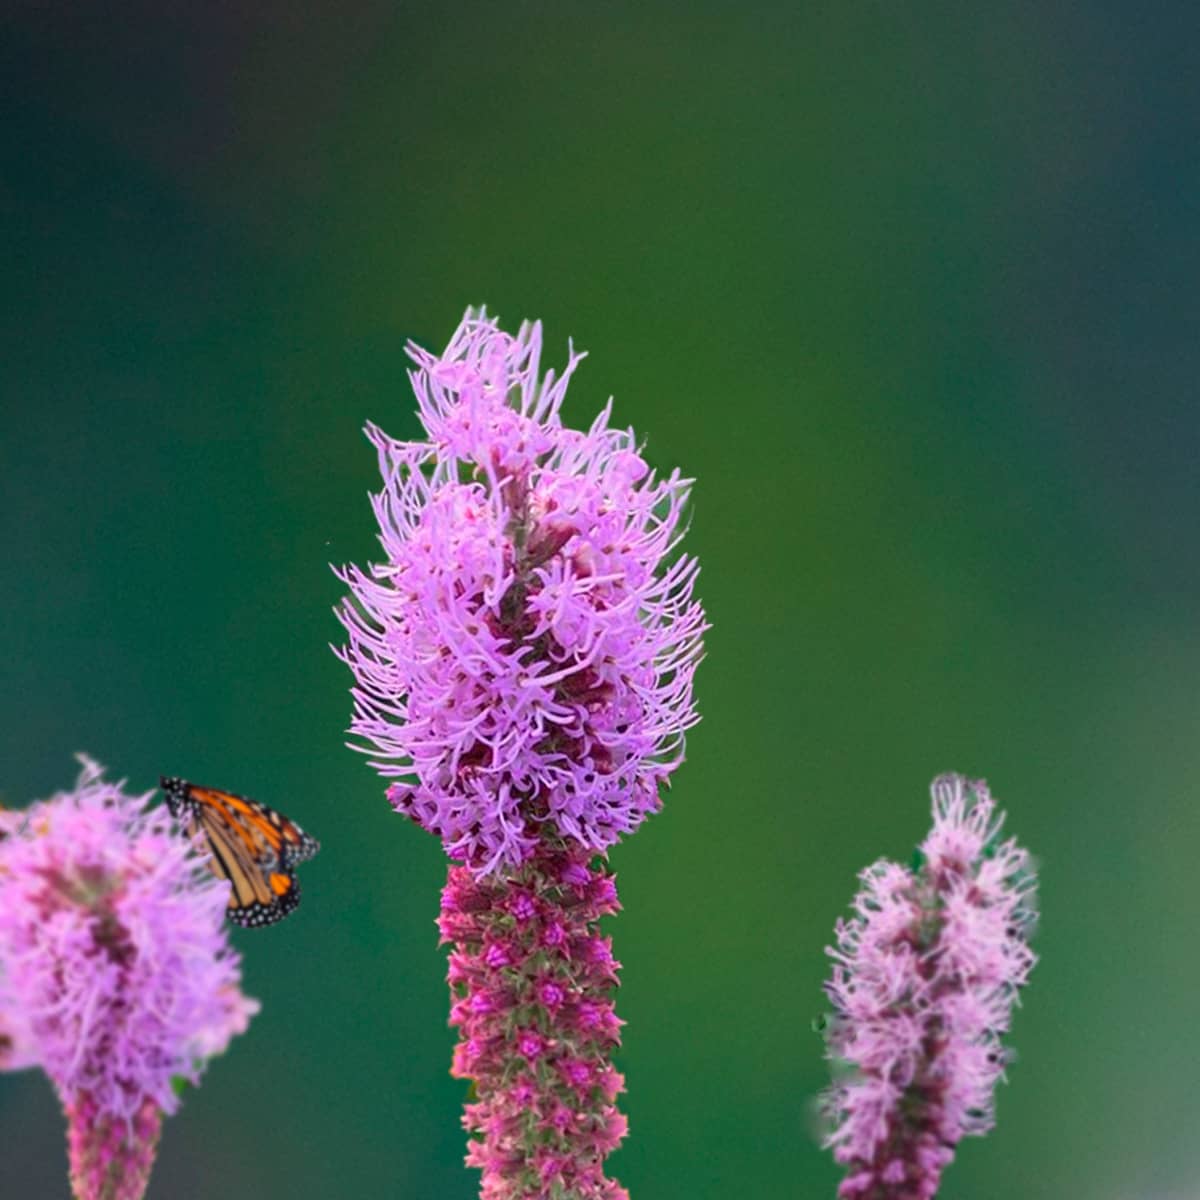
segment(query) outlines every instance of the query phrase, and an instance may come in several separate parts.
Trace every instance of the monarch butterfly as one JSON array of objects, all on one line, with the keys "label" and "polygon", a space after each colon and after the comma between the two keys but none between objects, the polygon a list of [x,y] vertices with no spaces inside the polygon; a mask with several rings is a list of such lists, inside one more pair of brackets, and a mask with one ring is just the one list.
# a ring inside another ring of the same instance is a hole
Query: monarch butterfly
[{"label": "monarch butterfly", "polygon": [[316,855],[320,844],[291,820],[257,801],[166,775],[159,780],[172,816],[182,821],[193,838],[203,838],[209,852],[209,864],[216,877],[229,880],[232,886],[226,915],[232,922],[245,927],[261,927],[282,920],[298,906],[300,889],[294,871],[295,865]]}]

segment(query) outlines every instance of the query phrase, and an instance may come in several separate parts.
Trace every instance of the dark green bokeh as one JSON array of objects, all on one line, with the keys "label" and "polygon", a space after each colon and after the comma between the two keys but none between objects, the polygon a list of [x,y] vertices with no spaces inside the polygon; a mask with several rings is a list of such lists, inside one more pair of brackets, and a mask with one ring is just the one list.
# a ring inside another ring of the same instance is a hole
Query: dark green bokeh
[{"label": "dark green bokeh", "polygon": [[[5,633],[0,782],[11,805],[69,784],[81,748],[145,789],[165,770],[244,791],[283,808],[322,838],[299,915],[274,930],[236,934],[262,1014],[167,1126],[151,1198],[470,1200],[477,1177],[465,1171],[435,913],[444,866],[437,843],[390,813],[373,774],[342,745],[349,676],[328,651],[340,589],[326,563],[370,558],[373,457],[357,431],[368,417],[401,436],[415,429],[402,349],[407,335],[440,349],[467,303],[547,321],[548,363],[561,364],[568,335],[592,353],[573,386],[569,416],[586,421],[610,392],[657,462],[698,478],[690,548],[703,559],[702,593],[714,624],[698,686],[704,717],[661,816],[613,854],[627,911],[609,926],[622,962],[630,1139],[612,1167],[638,1200],[832,1196],[838,1173],[812,1136],[811,1099],[827,1078],[810,1019],[822,1009],[823,948],[863,866],[880,854],[906,858],[927,827],[927,781],[944,768],[986,775],[1043,871],[1041,957],[1012,1039],[1019,1052],[992,1137],[963,1145],[944,1198],[1192,1198],[1200,1187],[1195,1078],[1198,592],[1197,105],[1185,59],[1190,33],[1118,6],[465,5],[163,6],[147,2],[84,17],[18,4],[4,24],[3,241],[0,445]],[[63,1130],[48,1083],[31,1074],[0,1079],[0,1196],[65,1197]]]}]

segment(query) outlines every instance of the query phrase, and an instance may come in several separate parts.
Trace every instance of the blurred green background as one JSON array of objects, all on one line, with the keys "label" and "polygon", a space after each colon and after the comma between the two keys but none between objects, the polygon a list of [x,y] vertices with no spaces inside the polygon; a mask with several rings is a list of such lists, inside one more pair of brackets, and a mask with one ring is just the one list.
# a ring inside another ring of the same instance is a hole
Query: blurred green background
[{"label": "blurred green background", "polygon": [[[569,335],[592,353],[572,387],[568,418],[585,422],[610,393],[658,463],[698,478],[691,540],[713,626],[698,687],[704,716],[662,814],[613,854],[626,911],[608,926],[622,962],[630,1139],[611,1164],[637,1200],[832,1196],[839,1175],[812,1135],[811,1100],[827,1079],[811,1018],[823,1009],[824,946],[870,860],[907,854],[927,829],[927,782],[945,768],[986,776],[1041,868],[1044,918],[994,1135],[963,1144],[941,1196],[1191,1200],[1200,1195],[1197,915],[1200,438],[1196,34],[1171,12],[1104,4],[182,4],[6,5],[3,18],[2,275],[0,785],[12,805],[70,784],[82,748],[143,789],[171,771],[279,805],[322,839],[298,915],[276,929],[235,933],[262,1014],[168,1125],[149,1196],[178,1200],[373,1197],[470,1200],[443,974],[433,923],[444,865],[438,844],[389,811],[378,780],[343,744],[349,675],[328,650],[340,588],[326,564],[371,558],[374,458],[358,430],[369,417],[400,437],[416,433],[403,340],[441,349],[467,304],[546,321],[547,365],[561,365]],[[0,1077],[0,1196],[65,1198],[62,1120],[43,1077]]]}]

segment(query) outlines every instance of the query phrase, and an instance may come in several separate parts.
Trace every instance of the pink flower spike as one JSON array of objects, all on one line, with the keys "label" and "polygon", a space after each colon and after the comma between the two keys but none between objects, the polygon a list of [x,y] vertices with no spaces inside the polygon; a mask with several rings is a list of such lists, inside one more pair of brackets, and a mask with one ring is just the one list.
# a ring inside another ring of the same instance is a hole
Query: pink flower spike
[{"label": "pink flower spike", "polygon": [[[176,1081],[197,1081],[208,1059],[224,1051],[233,1037],[244,1031],[259,1006],[240,991],[239,958],[228,943],[225,913],[229,883],[217,880],[165,808],[145,809],[150,794],[134,796],[103,780],[100,766],[86,759],[75,789],[29,807],[26,832],[0,841],[0,1013],[20,1059],[41,1066],[55,1086],[67,1116],[72,1185],[78,1200],[137,1200],[146,1187],[162,1116],[177,1109]],[[0,1065],[16,1067],[11,1055]]]},{"label": "pink flower spike", "polygon": [[851,920],[837,922],[837,945],[827,951],[835,963],[826,991],[835,1009],[826,1026],[828,1057],[853,1069],[823,1099],[833,1126],[826,1143],[848,1171],[837,1194],[845,1200],[931,1200],[962,1136],[986,1134],[994,1124],[993,1092],[1008,1059],[999,1039],[1008,1032],[1012,1007],[1036,960],[1027,943],[1035,921],[1035,879],[1030,856],[1011,839],[1000,841],[1001,818],[984,783],[946,774],[932,783],[933,824],[913,871],[882,860],[863,872]]},{"label": "pink flower spike", "polygon": [[682,550],[692,480],[650,469],[632,430],[611,427],[611,401],[583,431],[566,427],[560,417],[567,385],[583,356],[570,348],[562,374],[541,370],[541,326],[525,323],[512,335],[482,310],[469,310],[440,356],[410,344],[411,381],[423,430],[420,440],[400,441],[369,424],[383,483],[371,500],[382,549],[381,562],[337,571],[348,592],[338,611],[347,640],[336,652],[352,671],[352,736],[386,783],[390,806],[438,838],[452,862],[437,921],[441,942],[450,945],[451,1024],[460,1032],[451,1072],[475,1085],[464,1122],[473,1135],[466,1161],[482,1170],[481,1200],[627,1200],[626,1191],[604,1176],[605,1158],[625,1136],[625,1122],[613,1105],[625,1082],[608,1060],[621,1038],[612,998],[620,966],[597,922],[620,909],[612,873],[596,862],[661,806],[661,794],[684,758],[686,735],[698,720],[692,687],[708,626],[696,592],[699,564]]}]

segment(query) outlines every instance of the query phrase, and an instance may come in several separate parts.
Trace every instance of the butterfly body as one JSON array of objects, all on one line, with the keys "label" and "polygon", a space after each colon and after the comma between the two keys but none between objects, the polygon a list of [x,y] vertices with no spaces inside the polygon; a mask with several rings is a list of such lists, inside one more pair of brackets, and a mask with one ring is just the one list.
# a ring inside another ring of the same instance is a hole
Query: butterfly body
[{"label": "butterfly body", "polygon": [[260,927],[280,921],[298,907],[300,891],[294,868],[317,853],[320,844],[291,820],[263,804],[245,797],[165,775],[160,782],[170,813],[183,824],[196,843],[209,854],[209,866],[218,878],[230,880],[231,890],[226,916],[234,923],[247,927]]}]

